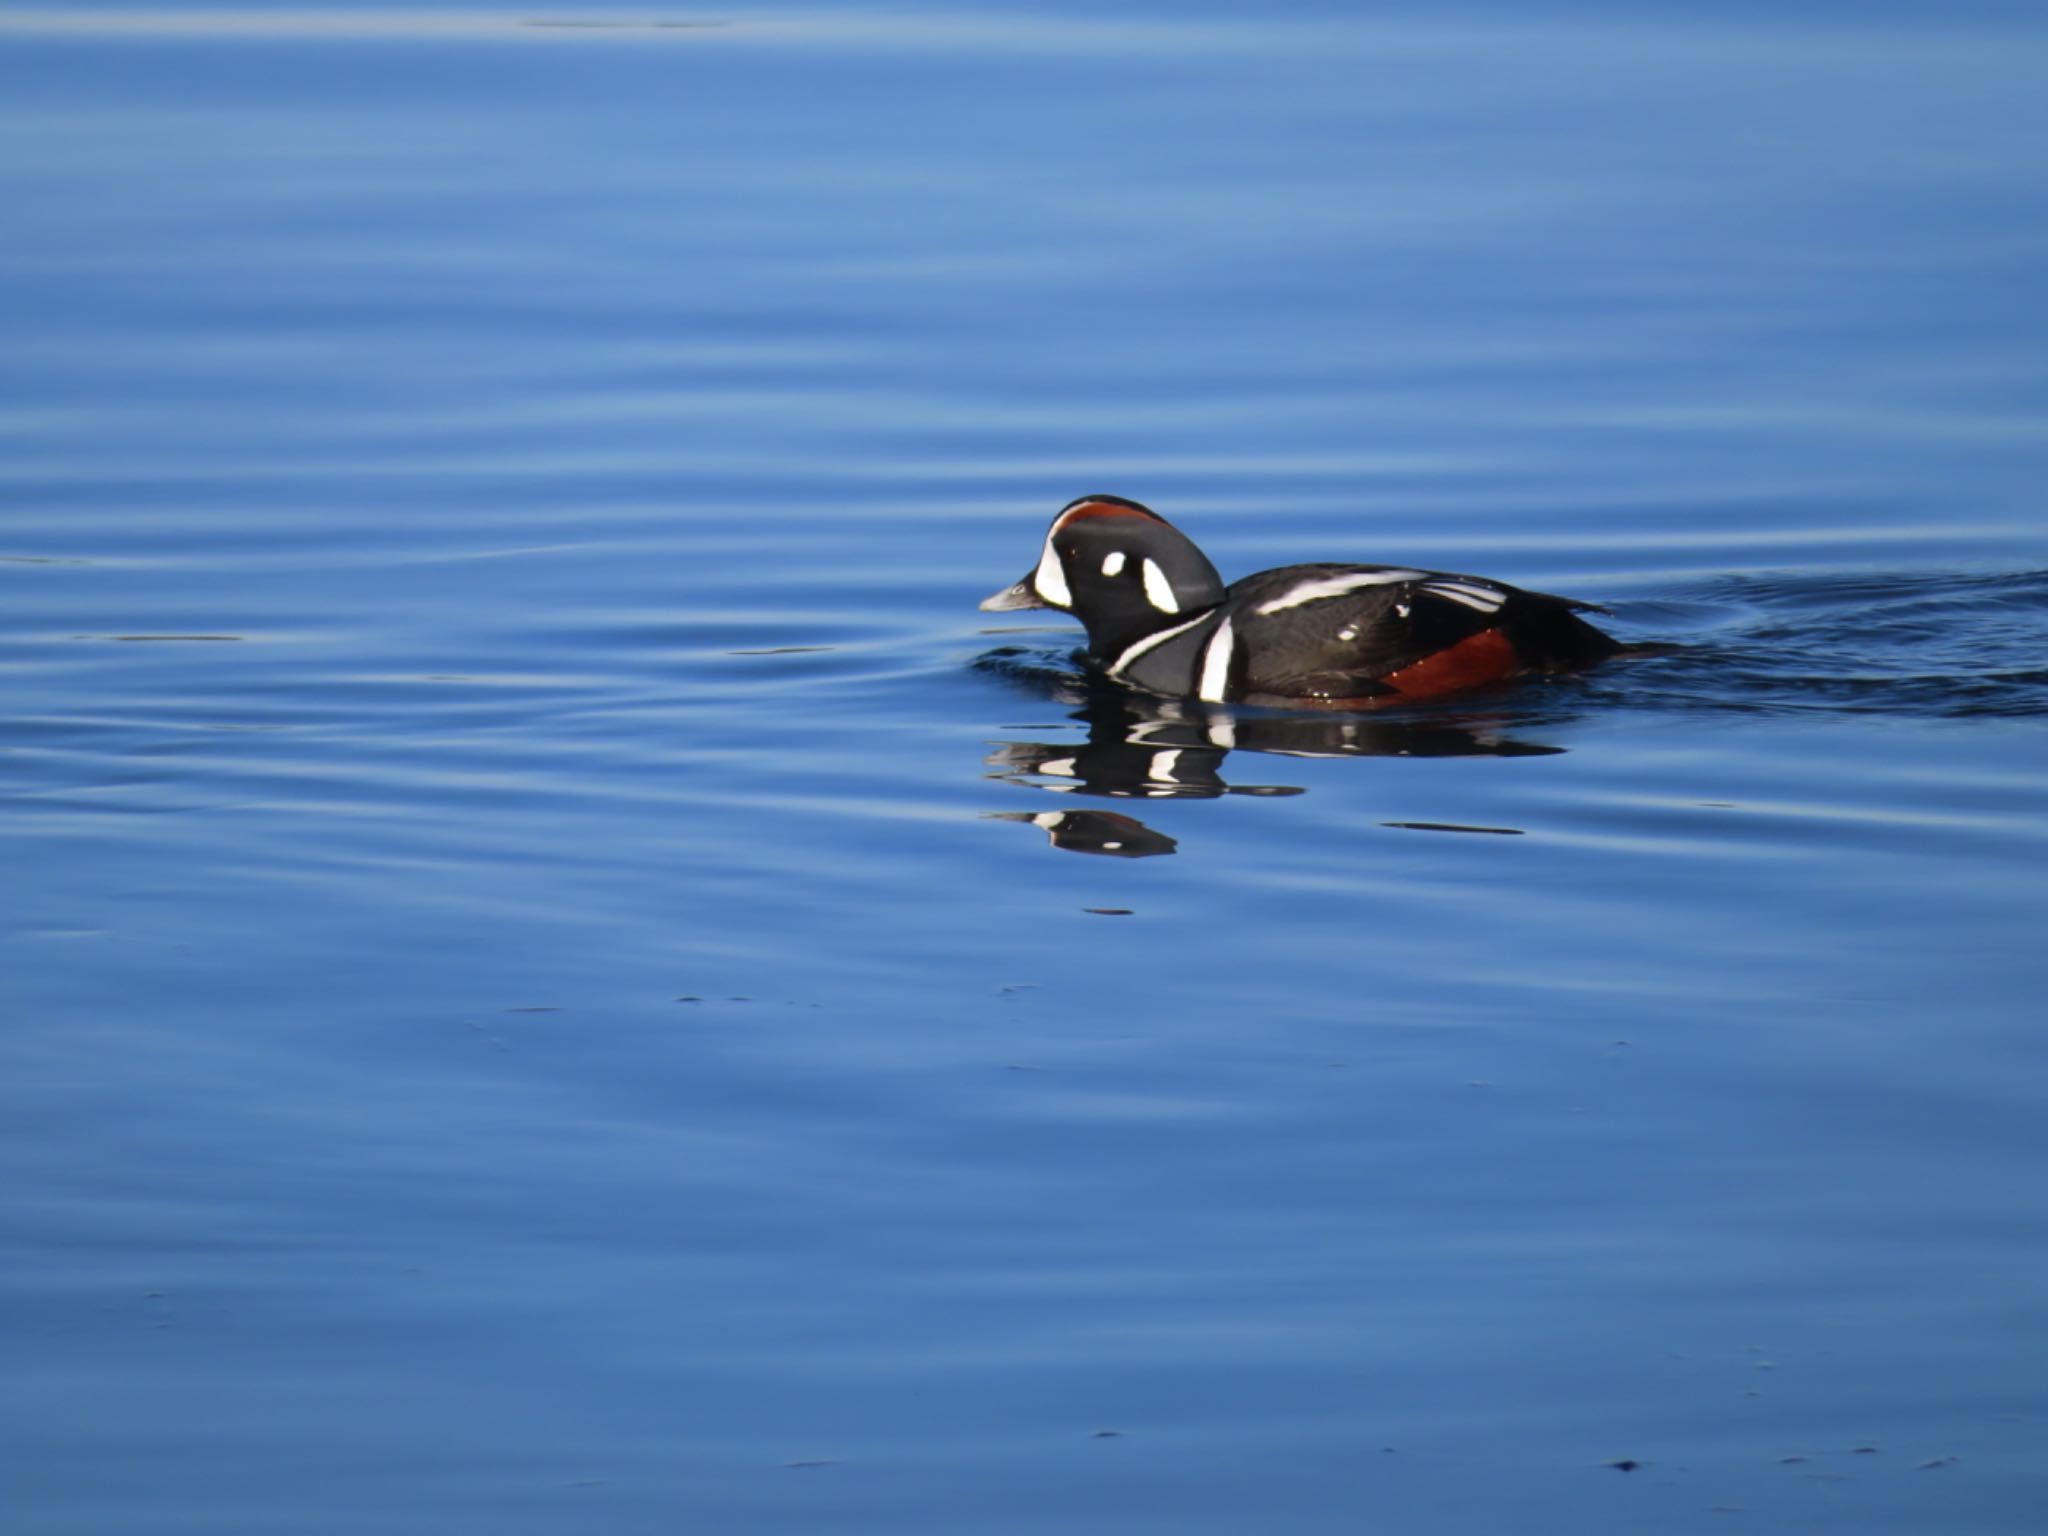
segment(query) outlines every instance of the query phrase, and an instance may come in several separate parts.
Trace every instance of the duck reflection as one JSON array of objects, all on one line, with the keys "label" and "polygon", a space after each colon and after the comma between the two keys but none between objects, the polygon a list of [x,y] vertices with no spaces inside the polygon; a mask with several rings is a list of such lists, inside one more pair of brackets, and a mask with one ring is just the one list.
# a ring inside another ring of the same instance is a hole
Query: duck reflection
[{"label": "duck reflection", "polygon": [[1051,846],[1069,851],[1127,858],[1136,858],[1175,853],[1178,840],[1149,827],[1131,816],[1109,811],[1081,810],[1033,813],[1016,812],[990,813],[987,819],[1029,823],[1047,831]]},{"label": "duck reflection", "polygon": [[[1327,713],[1273,713],[1137,694],[1095,678],[1019,664],[1012,654],[995,653],[981,664],[1065,708],[1088,730],[1085,742],[999,741],[985,761],[994,779],[1053,792],[1124,799],[1192,799],[1229,795],[1288,796],[1305,792],[1300,785],[1229,782],[1223,764],[1234,751],[1303,758],[1525,756],[1553,755],[1565,749],[1510,737],[1498,720],[1469,714],[1454,718],[1403,719]],[[1175,852],[1176,841],[1126,814],[1101,810],[995,813],[991,818],[1027,822],[1046,831],[1053,847],[1132,859]]]}]

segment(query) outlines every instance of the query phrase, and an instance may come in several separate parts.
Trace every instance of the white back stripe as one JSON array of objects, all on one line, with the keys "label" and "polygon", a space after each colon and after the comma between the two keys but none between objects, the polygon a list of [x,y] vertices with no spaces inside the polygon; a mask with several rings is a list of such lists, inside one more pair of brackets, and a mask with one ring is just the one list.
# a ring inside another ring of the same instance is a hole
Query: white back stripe
[{"label": "white back stripe", "polygon": [[1232,622],[1226,617],[1209,640],[1204,650],[1197,696],[1206,702],[1224,702],[1230,670],[1235,648]]},{"label": "white back stripe", "polygon": [[1427,573],[1413,569],[1398,568],[1380,571],[1349,572],[1329,577],[1299,582],[1279,596],[1260,605],[1255,612],[1267,615],[1315,601],[1342,596],[1356,590],[1370,586],[1396,584],[1424,577]]}]

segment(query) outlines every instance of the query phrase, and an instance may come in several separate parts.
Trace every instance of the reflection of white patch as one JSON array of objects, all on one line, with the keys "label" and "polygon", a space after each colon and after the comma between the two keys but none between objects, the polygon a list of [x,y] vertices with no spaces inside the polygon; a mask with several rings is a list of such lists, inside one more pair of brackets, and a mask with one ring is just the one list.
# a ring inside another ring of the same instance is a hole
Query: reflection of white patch
[{"label": "reflection of white patch", "polygon": [[1071,606],[1071,595],[1059,557],[1050,534],[1046,540],[1040,561],[1032,579],[1033,585],[1041,599],[1054,606],[1063,608]]},{"label": "reflection of white patch", "polygon": [[1126,556],[1122,551],[1114,550],[1106,555],[1101,566],[1101,573],[1107,577],[1113,577],[1121,573],[1126,563]]},{"label": "reflection of white patch", "polygon": [[1232,622],[1226,617],[1208,642],[1204,650],[1197,696],[1207,702],[1224,702],[1235,647]]},{"label": "reflection of white patch", "polygon": [[1165,613],[1176,613],[1180,611],[1178,600],[1169,581],[1161,567],[1149,558],[1143,563],[1143,583],[1147,598],[1154,607]]},{"label": "reflection of white patch", "polygon": [[1117,676],[1125,672],[1129,665],[1145,654],[1173,637],[1183,634],[1206,620],[1208,615],[1204,614],[1180,624],[1147,636],[1135,643],[1113,661],[1108,669],[1110,676]]},{"label": "reflection of white patch", "polygon": [[1349,642],[1357,639],[1358,631],[1355,626],[1346,626],[1337,631],[1337,639],[1344,642]]},{"label": "reflection of white patch", "polygon": [[1342,596],[1365,587],[1395,584],[1420,578],[1427,574],[1418,570],[1398,568],[1380,571],[1356,571],[1297,583],[1279,596],[1260,605],[1256,613],[1266,615],[1311,602]]},{"label": "reflection of white patch", "polygon": [[1225,749],[1235,748],[1236,742],[1233,720],[1225,714],[1212,719],[1207,725],[1207,738],[1211,745]]},{"label": "reflection of white patch", "polygon": [[1074,772],[1074,759],[1048,759],[1040,763],[1036,771],[1042,775],[1064,777],[1072,777]]},{"label": "reflection of white patch", "polygon": [[1178,783],[1174,771],[1177,767],[1180,750],[1174,749],[1154,754],[1148,774],[1149,778],[1155,782],[1169,784]]},{"label": "reflection of white patch", "polygon": [[1506,599],[1506,594],[1494,588],[1476,583],[1443,580],[1426,583],[1422,590],[1461,604],[1482,613],[1496,612]]},{"label": "reflection of white patch", "polygon": [[1105,841],[1101,846],[1103,851],[1108,852],[1121,850],[1125,845],[1119,841]]}]

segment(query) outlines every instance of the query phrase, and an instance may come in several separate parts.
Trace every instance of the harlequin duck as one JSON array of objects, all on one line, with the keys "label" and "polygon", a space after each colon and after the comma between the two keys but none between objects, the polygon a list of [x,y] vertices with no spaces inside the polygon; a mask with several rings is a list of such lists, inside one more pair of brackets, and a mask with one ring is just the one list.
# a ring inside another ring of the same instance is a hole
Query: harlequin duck
[{"label": "harlequin duck", "polygon": [[1183,533],[1139,502],[1100,493],[1071,501],[1052,521],[1035,571],[979,604],[987,612],[1050,606],[1073,614],[1087,627],[1089,660],[1111,679],[1157,694],[1216,702],[1320,708],[1354,708],[1440,695],[1522,675],[1568,671],[1600,662],[1624,647],[1577,615],[1598,606],[1465,575],[1383,565],[1300,564],[1258,572],[1226,586],[1211,563]]}]

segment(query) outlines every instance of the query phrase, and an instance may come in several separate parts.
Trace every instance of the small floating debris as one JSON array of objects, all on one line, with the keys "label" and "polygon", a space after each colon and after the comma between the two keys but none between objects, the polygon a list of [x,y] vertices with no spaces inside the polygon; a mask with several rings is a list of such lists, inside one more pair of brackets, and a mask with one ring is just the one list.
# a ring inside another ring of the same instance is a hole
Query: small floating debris
[{"label": "small floating debris", "polygon": [[1646,1462],[1633,1458],[1624,1457],[1610,1460],[1602,1464],[1606,1467],[1626,1473],[1635,1471],[1646,1465]]},{"label": "small floating debris", "polygon": [[1947,1455],[1928,1460],[1918,1464],[1917,1470],[1929,1470],[1945,1468],[1959,1463],[1960,1457],[1953,1455]]},{"label": "small floating debris", "polygon": [[824,1468],[838,1465],[838,1460],[820,1458],[789,1461],[783,1464],[786,1469],[804,1470]]},{"label": "small floating debris", "polygon": [[1089,907],[1082,909],[1085,913],[1095,915],[1118,916],[1126,916],[1135,915],[1134,909],[1114,907]]}]

